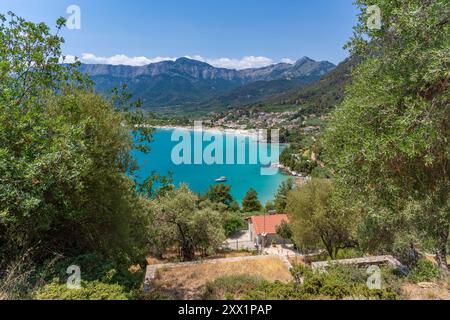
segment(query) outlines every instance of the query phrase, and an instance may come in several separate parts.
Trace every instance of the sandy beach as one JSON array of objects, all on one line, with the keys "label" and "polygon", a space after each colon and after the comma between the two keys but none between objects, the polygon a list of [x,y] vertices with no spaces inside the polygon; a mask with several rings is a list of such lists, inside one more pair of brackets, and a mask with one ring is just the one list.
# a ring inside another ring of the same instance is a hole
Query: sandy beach
[{"label": "sandy beach", "polygon": [[201,129],[197,127],[192,126],[150,126],[148,127],[152,127],[156,129],[165,130],[179,130],[200,131],[209,132],[215,134],[222,134],[235,135],[246,136],[254,138],[258,138],[258,134],[257,130],[232,129],[216,127],[201,127]]}]

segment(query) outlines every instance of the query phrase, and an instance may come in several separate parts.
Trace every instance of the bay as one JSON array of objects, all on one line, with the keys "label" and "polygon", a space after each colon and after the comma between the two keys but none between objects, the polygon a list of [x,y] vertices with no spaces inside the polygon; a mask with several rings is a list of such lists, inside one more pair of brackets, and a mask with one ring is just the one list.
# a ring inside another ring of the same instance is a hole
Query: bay
[{"label": "bay", "polygon": [[[169,172],[173,173],[174,184],[178,186],[183,183],[187,184],[191,190],[200,193],[206,192],[210,186],[216,184],[215,179],[224,176],[228,178],[226,184],[231,186],[231,193],[234,199],[241,203],[250,187],[257,191],[259,199],[263,205],[268,201],[273,200],[275,194],[279,186],[288,176],[280,172],[273,175],[261,175],[261,169],[262,165],[258,156],[258,164],[249,164],[248,158],[249,146],[251,137],[246,136],[244,141],[247,152],[247,159],[246,164],[216,164],[210,165],[204,164],[184,164],[176,165],[172,160],[172,150],[180,141],[171,141],[173,129],[156,129],[154,136],[154,140],[151,144],[151,151],[148,155],[137,151],[133,151],[139,166],[137,173],[138,180],[142,181],[154,172],[165,175]],[[238,143],[236,139],[234,144],[224,143],[223,148],[224,156],[229,152],[233,152],[232,148],[234,148],[234,154],[237,154]],[[192,129],[189,133],[193,142],[194,131]],[[203,142],[204,149],[211,142]],[[284,146],[280,146],[280,153],[283,147]],[[192,155],[194,146],[192,145]]]}]

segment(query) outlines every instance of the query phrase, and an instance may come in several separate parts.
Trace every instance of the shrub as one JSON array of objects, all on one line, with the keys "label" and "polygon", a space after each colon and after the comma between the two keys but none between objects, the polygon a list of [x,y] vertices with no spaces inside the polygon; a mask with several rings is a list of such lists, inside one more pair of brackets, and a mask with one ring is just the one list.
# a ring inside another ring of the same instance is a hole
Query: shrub
[{"label": "shrub", "polygon": [[128,270],[132,263],[125,259],[118,258],[114,260],[109,259],[99,254],[93,253],[83,255],[72,258],[67,258],[51,263],[45,263],[44,266],[38,269],[31,282],[36,283],[49,283],[56,280],[59,283],[65,283],[68,277],[67,268],[72,265],[80,266],[81,278],[89,283],[97,281],[106,285],[119,285],[125,291],[131,295],[138,291],[142,285],[143,271],[131,272]]},{"label": "shrub", "polygon": [[226,236],[230,236],[241,230],[245,229],[246,225],[245,221],[240,215],[236,214],[228,214],[225,218],[224,224],[224,228]]},{"label": "shrub", "polygon": [[324,276],[322,280],[322,285],[319,289],[319,294],[325,296],[330,297],[334,299],[342,299],[346,297],[352,296],[354,289],[351,285],[353,284],[348,282],[337,274],[329,274]]},{"label": "shrub", "polygon": [[278,281],[271,283],[265,281],[262,285],[255,289],[247,292],[240,299],[247,300],[305,300],[309,298],[300,290],[298,290],[297,285],[292,282],[287,284]]},{"label": "shrub", "polygon": [[280,225],[279,224],[276,228],[277,235],[279,235],[284,241],[286,240],[290,240],[292,237],[293,236],[292,231],[289,225],[286,221],[283,220]]},{"label": "shrub", "polygon": [[32,286],[28,280],[30,276],[34,271],[34,267],[32,263],[30,263],[26,254],[22,258],[11,262],[4,270],[0,269],[0,300],[8,300],[29,299],[29,292],[32,291]]},{"label": "shrub", "polygon": [[296,283],[299,284],[301,283],[303,278],[308,275],[312,274],[312,269],[302,264],[294,264],[290,271]]},{"label": "shrub", "polygon": [[[414,268],[422,257],[421,255],[412,245],[408,245],[403,239],[398,239],[395,244],[394,242],[393,252],[394,256],[404,265],[410,269]],[[409,238],[405,239],[409,241]]]},{"label": "shrub", "polygon": [[334,299],[342,299],[346,298],[359,299],[383,299],[394,300],[401,292],[401,280],[394,274],[394,270],[390,268],[381,268],[382,284],[382,289],[369,289],[367,283],[368,275],[365,268],[356,268],[351,266],[339,265],[334,265],[328,269],[328,272],[324,274],[323,286],[320,290],[320,295],[328,296]]},{"label": "shrub", "polygon": [[415,283],[430,281],[436,280],[440,276],[440,272],[438,268],[430,261],[426,259],[420,259],[417,264],[412,270],[409,276],[409,279]]},{"label": "shrub", "polygon": [[[238,299],[261,300],[302,300],[325,299],[385,299],[392,300],[396,299],[400,292],[400,288],[398,278],[394,277],[390,269],[383,270],[383,288],[375,290],[369,289],[366,283],[368,275],[366,274],[365,269],[359,269],[341,265],[331,266],[327,272],[314,272],[307,267],[299,265],[295,265],[291,271],[295,281],[288,283],[284,283],[278,282],[272,283],[260,278],[245,276],[236,276],[220,278],[206,286],[204,299]],[[303,279],[303,284],[300,284],[300,279]]]},{"label": "shrub", "polygon": [[34,294],[34,298],[38,300],[128,300],[128,296],[124,291],[123,287],[117,284],[106,284],[99,281],[82,281],[82,289],[69,289],[66,284],[60,284],[56,282],[46,285],[41,288]]},{"label": "shrub", "polygon": [[248,275],[235,275],[231,276],[227,276],[219,278],[214,281],[207,284],[204,289],[203,298],[206,300],[212,300],[233,299],[242,295],[249,291],[254,290],[262,286],[267,285],[267,281],[259,277]]},{"label": "shrub", "polygon": [[318,295],[320,290],[323,285],[323,282],[324,278],[322,274],[316,273],[312,273],[305,278],[303,283],[301,287],[301,290],[310,295]]}]

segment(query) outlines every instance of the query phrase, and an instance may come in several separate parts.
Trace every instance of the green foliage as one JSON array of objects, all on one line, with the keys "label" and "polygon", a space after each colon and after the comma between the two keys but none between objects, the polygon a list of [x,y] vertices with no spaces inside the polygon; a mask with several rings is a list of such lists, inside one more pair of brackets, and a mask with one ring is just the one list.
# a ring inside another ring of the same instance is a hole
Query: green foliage
[{"label": "green foliage", "polygon": [[229,205],[233,202],[233,198],[231,195],[230,190],[231,192],[231,187],[227,185],[223,184],[219,184],[215,185],[211,185],[205,196],[208,199],[212,202],[225,204],[227,206],[231,206]]},{"label": "green foliage", "polygon": [[417,238],[409,234],[407,235],[400,235],[396,237],[397,239],[393,246],[392,252],[396,259],[400,261],[403,265],[410,269],[411,269],[417,265],[418,261],[422,258],[422,254],[419,253],[413,244],[418,242]]},{"label": "green foliage", "polygon": [[278,213],[284,213],[286,209],[287,204],[287,200],[289,192],[293,190],[295,182],[292,178],[289,178],[280,185],[276,194],[275,199],[274,205],[277,212]]},{"label": "green foliage", "polygon": [[45,285],[36,292],[33,298],[37,300],[128,300],[129,298],[120,285],[116,284],[106,284],[99,281],[82,281],[82,289],[69,289],[66,284],[60,284],[56,282]]},{"label": "green foliage", "polygon": [[58,35],[65,23],[64,19],[58,19],[56,27],[56,34],[52,34],[49,27],[43,23],[36,24],[25,20],[10,12],[6,15],[0,14],[0,35],[2,40],[0,44],[0,105],[8,109],[2,111],[14,112],[17,106],[21,106],[36,102],[43,91],[56,90],[67,83],[82,85],[86,83],[86,78],[76,71],[77,64],[71,65],[63,65],[59,63],[62,56],[61,46],[65,41]]},{"label": "green foliage", "polygon": [[441,274],[439,269],[438,269],[434,263],[426,259],[420,259],[417,264],[411,271],[409,275],[409,279],[415,283],[424,282],[434,281],[438,279],[439,278]]},{"label": "green foliage", "polygon": [[139,185],[138,184],[138,189],[140,193],[149,198],[155,198],[163,196],[168,192],[173,190],[175,187],[173,184],[173,175],[170,171],[167,176],[162,176],[156,172],[152,172],[152,174]]},{"label": "green foliage", "polygon": [[348,259],[359,258],[365,254],[358,249],[360,248],[345,248],[340,250],[339,251],[336,257],[337,260]]},{"label": "green foliage", "polygon": [[[329,268],[326,273],[316,273],[310,274],[305,277],[302,289],[308,295],[334,299],[366,299],[395,300],[401,292],[398,283],[391,283],[387,278],[382,280],[382,289],[369,289],[366,284],[368,276],[365,269],[358,269],[356,268],[336,265]],[[397,278],[395,281],[399,281]]]},{"label": "green foliage", "polygon": [[30,294],[33,290],[35,284],[30,283],[29,279],[35,271],[34,263],[29,259],[29,255],[26,253],[16,259],[17,260],[8,261],[6,266],[0,270],[0,300],[13,300],[30,299]]},{"label": "green foliage", "polygon": [[[49,249],[76,255],[85,250],[91,250],[111,254],[115,251],[131,250],[138,233],[136,229],[131,232],[131,226],[139,227],[138,220],[142,219],[144,200],[139,198],[133,188],[133,183],[125,174],[133,160],[128,156],[132,146],[132,142],[127,129],[121,126],[122,117],[120,113],[113,110],[110,104],[94,94],[72,91],[60,96],[48,95],[43,102],[45,109],[31,120],[23,113],[14,120],[17,126],[1,135],[0,168],[2,179],[0,190],[2,218],[1,222],[6,234],[0,236],[4,241],[6,250],[12,254],[19,249],[16,244],[20,243],[23,249],[42,243]],[[0,122],[0,126],[8,125],[12,119],[6,119]],[[24,126],[28,126],[30,130],[23,130]]]},{"label": "green foliage", "polygon": [[265,206],[265,208],[264,208],[266,212],[269,212],[275,210],[275,206],[273,202],[272,201],[268,201]]},{"label": "green foliage", "polygon": [[245,229],[246,225],[246,223],[242,216],[238,214],[227,214],[225,218],[224,225],[225,234],[227,237],[232,235],[241,230]]},{"label": "green foliage", "polygon": [[[354,70],[352,83],[347,89],[345,99],[332,116],[325,138],[326,152],[337,178],[337,183],[347,201],[360,202],[365,208],[366,231],[366,241],[387,247],[395,241],[399,230],[416,234],[424,242],[431,243],[440,265],[446,270],[446,253],[450,222],[450,200],[448,129],[450,120],[448,86],[449,74],[449,44],[448,2],[440,0],[423,1],[419,0],[406,1],[360,0],[356,2],[361,10],[359,22],[355,29],[355,34],[349,45],[352,52],[362,57],[362,63]],[[381,29],[369,29],[366,22],[368,17],[366,11],[367,5],[379,5],[384,23]],[[372,236],[385,238],[379,241]]]},{"label": "green foliage", "polygon": [[289,240],[292,238],[293,234],[292,230],[291,230],[290,226],[286,221],[282,221],[282,223],[281,224],[277,226],[276,230],[277,234],[278,235],[285,240]]},{"label": "green foliage", "polygon": [[192,230],[189,231],[193,233],[193,239],[194,247],[201,250],[204,256],[205,255],[215,252],[218,246],[222,244],[225,239],[225,233],[221,219],[220,213],[217,212],[210,209],[198,210],[200,211],[195,212],[192,218]]},{"label": "green foliage", "polygon": [[[140,144],[151,140],[152,129],[128,127],[127,124],[143,123],[144,115],[139,109],[139,103],[129,104],[129,96],[118,90],[110,101],[92,92],[87,78],[77,72],[77,64],[65,65],[60,63],[62,38],[50,33],[50,28],[43,24],[34,24],[9,13],[7,17],[0,14],[0,33],[2,41],[0,47],[0,268],[4,267],[26,252],[31,252],[31,259],[38,264],[54,256],[75,256],[89,252],[96,252],[111,257],[142,258],[148,235],[144,227],[149,221],[145,212],[149,202],[136,192],[135,184],[126,174],[132,174],[136,166],[129,152],[134,148],[140,149]],[[64,19],[59,19],[57,25],[58,33],[64,24]]]},{"label": "green foliage", "polygon": [[238,212],[240,211],[240,207],[238,202],[234,200],[235,201],[232,201],[229,207],[229,210],[232,212]]},{"label": "green foliage", "polygon": [[196,250],[201,250],[204,255],[213,251],[225,240],[225,236],[221,213],[208,207],[200,208],[198,204],[198,197],[189,190],[185,184],[178,189],[167,192],[164,196],[157,199],[151,209],[154,221],[153,225],[149,226],[151,235],[153,235],[154,247],[159,254],[163,254],[166,248],[172,245],[177,244],[180,248],[180,260],[194,260]]},{"label": "green foliage", "polygon": [[344,98],[345,87],[351,80],[351,70],[359,63],[359,59],[353,56],[340,63],[337,67],[319,80],[303,86],[298,87],[294,90],[290,90],[284,93],[269,97],[262,101],[257,105],[259,110],[263,111],[280,112],[288,110],[298,110],[293,119],[304,118],[314,115],[326,115],[336,107]]},{"label": "green foliage", "polygon": [[[400,280],[397,278],[392,278],[389,271],[381,273],[386,275],[382,282],[383,284],[382,289],[369,289],[366,284],[368,275],[366,274],[364,269],[358,269],[342,266],[335,266],[330,268],[327,272],[321,273],[315,273],[307,267],[301,266],[295,266],[292,271],[295,281],[287,283],[276,282],[272,283],[258,277],[247,276],[229,276],[220,278],[212,282],[207,284],[205,288],[204,299],[231,299],[254,300],[304,300],[327,299],[364,299],[387,300],[394,300],[401,294],[400,285]],[[303,279],[303,284],[300,284],[300,279]]]},{"label": "green foliage", "polygon": [[[55,253],[72,256],[91,250],[115,257],[118,253],[139,256],[146,240],[144,208],[147,202],[138,196],[131,181],[126,174],[133,170],[134,162],[129,153],[134,146],[133,140],[123,121],[141,119],[137,112],[126,112],[123,107],[123,98],[117,106],[88,90],[90,83],[76,71],[76,65],[60,65],[62,39],[56,35],[52,35],[46,25],[28,22],[10,13],[8,17],[0,16],[1,51],[0,100],[0,265],[4,265],[31,248],[35,260],[41,262]],[[147,140],[150,132],[144,129],[138,131],[142,133],[142,139]],[[59,20],[57,30],[63,26],[64,20]]]},{"label": "green foliage", "polygon": [[294,104],[302,107],[299,111],[299,116],[307,116],[312,114],[317,115],[322,115],[327,114],[335,108],[344,98],[345,87],[351,80],[351,69],[356,66],[359,61],[360,60],[352,56],[341,63],[332,71],[320,80],[299,88],[296,92],[291,92],[286,95],[281,97],[288,104]]},{"label": "green foliage", "polygon": [[310,140],[311,136],[305,136],[301,135],[297,140],[290,143],[290,146],[284,149],[283,150],[280,156],[280,163],[281,163],[292,170],[303,174],[304,175],[312,175],[314,171],[316,177],[320,177],[327,176],[326,169],[322,169],[319,165],[317,159],[313,160],[311,156],[313,151],[316,156],[321,152],[318,148],[314,139]]},{"label": "green foliage", "polygon": [[333,184],[328,180],[313,179],[290,193],[287,202],[287,210],[290,215],[290,224],[293,234],[293,240],[297,245],[306,249],[313,249],[321,246],[325,248],[332,259],[336,258],[340,249],[346,248],[354,245],[353,236],[355,220],[352,210],[346,208],[340,203],[333,198]]},{"label": "green foliage", "polygon": [[132,292],[140,288],[142,284],[142,280],[144,276],[143,271],[130,272],[131,261],[126,257],[122,256],[113,257],[115,259],[108,258],[96,253],[88,253],[72,258],[67,258],[55,261],[51,261],[44,263],[41,267],[37,269],[30,282],[39,283],[48,283],[55,279],[60,283],[64,283],[68,279],[67,268],[73,265],[80,267],[82,280],[92,282],[97,280],[105,284],[118,284],[127,292]]},{"label": "green foliage", "polygon": [[328,179],[332,178],[332,175],[329,169],[325,167],[317,166],[311,171],[311,177],[314,178],[324,179]]},{"label": "green foliage", "polygon": [[264,279],[259,277],[248,275],[233,275],[231,276],[227,276],[221,277],[212,282],[209,283],[205,286],[203,296],[203,300],[233,300],[245,295],[250,291],[254,290],[263,285],[267,283]]},{"label": "green foliage", "polygon": [[262,206],[258,199],[258,196],[256,191],[252,188],[250,188],[243,200],[243,204],[242,209],[243,212],[255,212],[260,211],[262,210]]}]

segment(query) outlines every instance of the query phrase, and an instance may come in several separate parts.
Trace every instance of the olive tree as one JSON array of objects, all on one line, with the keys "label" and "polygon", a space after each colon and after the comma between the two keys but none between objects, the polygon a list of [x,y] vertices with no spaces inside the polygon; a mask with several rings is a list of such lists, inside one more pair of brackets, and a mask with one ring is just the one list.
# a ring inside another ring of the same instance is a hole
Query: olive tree
[{"label": "olive tree", "polygon": [[289,194],[287,201],[287,211],[289,215],[289,225],[292,231],[292,238],[297,245],[306,249],[324,248],[332,259],[336,259],[340,249],[346,248],[354,245],[355,216],[352,210],[343,209],[337,200],[335,201],[333,193],[333,185],[331,181],[320,179],[313,179],[291,192]]},{"label": "olive tree", "polygon": [[[151,227],[157,230],[164,230],[165,232],[160,234],[160,239],[164,241],[166,248],[170,245],[177,245],[179,248],[181,260],[185,261],[194,260],[196,251],[200,250],[204,253],[215,250],[225,239],[224,230],[222,224],[222,214],[207,207],[203,208],[199,208],[198,203],[198,197],[183,184],[179,189],[173,190],[168,192],[163,196],[154,201],[154,207],[152,208],[154,219],[154,225]],[[157,241],[154,245],[157,247],[161,244]]]},{"label": "olive tree", "polygon": [[[361,10],[358,24],[355,28],[355,34],[348,45],[352,53],[362,57],[362,63],[354,70],[352,83],[347,89],[344,102],[334,112],[326,134],[325,145],[329,161],[336,175],[338,185],[350,199],[364,203],[368,213],[366,221],[377,222],[379,230],[388,229],[394,236],[401,227],[417,233],[435,251],[438,264],[447,271],[446,259],[450,220],[449,194],[450,190],[449,176],[450,169],[448,136],[450,120],[448,87],[449,79],[449,14],[448,1],[438,0],[412,0],[408,1],[358,0],[357,4]],[[382,16],[382,28],[372,28],[367,22],[373,13],[365,10],[370,5],[378,5]]]}]

